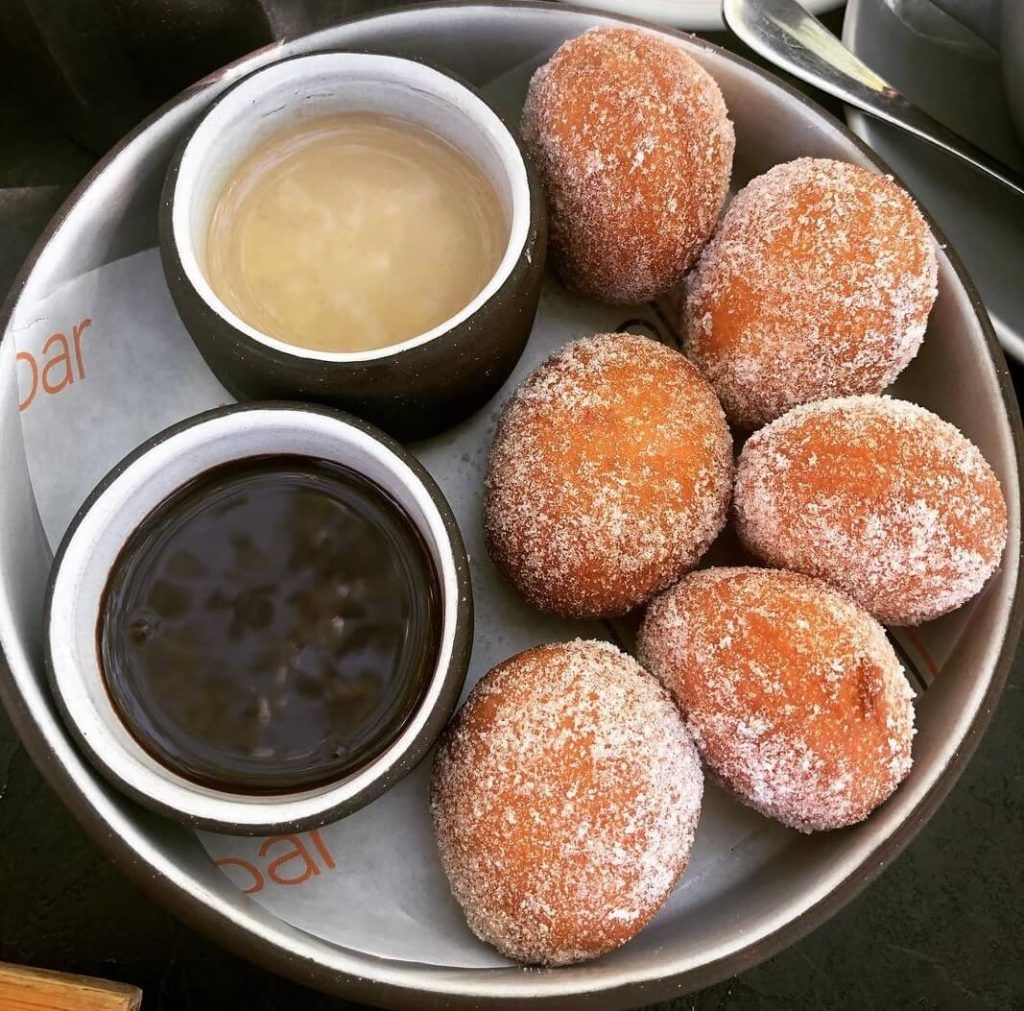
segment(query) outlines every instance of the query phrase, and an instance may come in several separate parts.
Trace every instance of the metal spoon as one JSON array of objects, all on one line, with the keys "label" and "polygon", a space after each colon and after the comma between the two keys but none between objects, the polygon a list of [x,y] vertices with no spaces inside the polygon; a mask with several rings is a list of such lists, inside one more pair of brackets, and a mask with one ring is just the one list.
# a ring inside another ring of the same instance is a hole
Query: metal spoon
[{"label": "metal spoon", "polygon": [[795,0],[723,0],[723,15],[725,22],[739,38],[768,61],[810,84],[874,117],[900,128],[960,158],[1001,183],[1019,195],[1024,196],[1024,179],[1016,172],[934,119],[912,103],[859,59]]}]

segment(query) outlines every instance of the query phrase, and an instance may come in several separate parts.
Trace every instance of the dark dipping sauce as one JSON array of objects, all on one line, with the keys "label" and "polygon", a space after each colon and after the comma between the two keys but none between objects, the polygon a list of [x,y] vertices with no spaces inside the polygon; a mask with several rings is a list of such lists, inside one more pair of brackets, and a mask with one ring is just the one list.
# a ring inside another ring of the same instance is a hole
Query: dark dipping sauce
[{"label": "dark dipping sauce", "polygon": [[117,713],[140,745],[163,765],[194,782],[221,790],[254,794],[290,792],[334,781],[367,764],[396,738],[423,698],[437,659],[441,618],[438,576],[421,534],[400,506],[380,488],[344,466],[301,456],[264,456],[222,465],[203,473],[160,504],[136,529],[115,562],[102,602],[98,637],[103,676]]}]

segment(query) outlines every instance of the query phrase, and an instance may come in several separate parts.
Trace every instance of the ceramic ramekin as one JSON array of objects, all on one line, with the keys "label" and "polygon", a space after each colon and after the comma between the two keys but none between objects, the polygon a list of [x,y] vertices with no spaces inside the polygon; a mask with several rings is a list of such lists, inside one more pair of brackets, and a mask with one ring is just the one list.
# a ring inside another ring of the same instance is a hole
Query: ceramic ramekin
[{"label": "ceramic ramekin", "polygon": [[[50,683],[67,724],[97,769],[110,781],[143,804],[186,823],[229,833],[256,834],[309,829],[351,813],[382,793],[422,760],[452,713],[464,681],[471,647],[473,618],[468,563],[458,526],[442,493],[421,465],[393,440],[358,419],[320,407],[269,403],[221,407],[172,427],[150,440],[114,468],[82,507],[64,538],[52,571],[46,605],[44,642]],[[442,589],[441,636],[437,660],[418,708],[385,750],[360,769],[331,784],[290,794],[262,796],[215,790],[193,783],[160,764],[137,743],[119,719],[104,684],[99,661],[97,632],[102,597],[111,569],[130,535],[153,509],[192,478],[222,463],[267,454],[305,455],[344,464],[387,490],[413,520],[429,548]]]},{"label": "ceramic ramekin", "polygon": [[[285,398],[329,403],[365,417],[402,439],[415,439],[443,430],[482,406],[501,386],[519,358],[531,330],[539,298],[546,248],[546,222],[543,197],[517,138],[476,92],[442,72],[411,60],[374,54],[334,52],[287,59],[247,76],[215,102],[184,141],[172,161],[164,187],[160,213],[160,242],[165,273],[177,310],[204,358],[227,389],[239,399]],[[234,314],[214,293],[204,273],[206,236],[213,207],[236,166],[263,140],[301,121],[345,110],[381,112],[411,120],[441,135],[477,161],[497,189],[510,224],[509,239],[500,265],[483,290],[457,314],[432,329],[396,345],[372,351],[332,353],[298,347],[263,334]]]}]

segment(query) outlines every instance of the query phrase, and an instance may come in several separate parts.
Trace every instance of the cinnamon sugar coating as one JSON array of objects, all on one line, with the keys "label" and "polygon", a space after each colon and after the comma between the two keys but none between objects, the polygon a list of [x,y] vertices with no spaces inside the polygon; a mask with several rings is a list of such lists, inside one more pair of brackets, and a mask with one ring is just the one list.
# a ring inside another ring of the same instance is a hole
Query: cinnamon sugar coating
[{"label": "cinnamon sugar coating", "polygon": [[547,194],[552,262],[565,281],[584,294],[609,303],[632,304],[646,301],[678,283],[713,230],[727,192],[735,143],[733,127],[717,83],[679,44],[654,32],[624,27],[595,28],[563,44],[531,80],[522,120],[522,134]]},{"label": "cinnamon sugar coating", "polygon": [[562,965],[598,956],[623,944],[645,925],[665,901],[686,866],[700,809],[704,781],[696,751],[669,694],[633,660],[608,643],[578,641],[529,649],[498,665],[477,684],[443,739],[435,759],[430,805],[442,864],[471,929],[509,958],[529,964]]},{"label": "cinnamon sugar coating", "polygon": [[801,403],[845,395],[882,393],[917,353],[937,290],[937,262],[930,230],[911,197],[890,178],[852,164],[826,159],[803,158],[776,166],[750,182],[731,203],[719,227],[688,280],[683,325],[687,353],[713,384],[733,425],[754,430]]},{"label": "cinnamon sugar coating", "polygon": [[538,608],[572,617],[612,616],[625,613],[674,581],[698,561],[725,524],[734,470],[731,437],[720,406],[710,386],[681,354],[652,340],[631,334],[605,334],[574,341],[552,356],[524,381],[504,410],[492,448],[485,486],[485,527],[489,552],[501,572]]},{"label": "cinnamon sugar coating", "polygon": [[708,769],[745,803],[789,826],[805,832],[839,828],[862,820],[892,793],[910,771],[913,728],[912,693],[901,666],[879,623],[845,596],[819,580],[789,572],[750,568],[712,568],[690,574],[650,604],[639,637],[639,658],[673,692]]},{"label": "cinnamon sugar coating", "polygon": [[886,625],[915,625],[951,611],[978,593],[999,564],[1007,537],[1007,508],[998,480],[978,449],[953,426],[918,405],[889,398],[865,396],[822,401],[796,408],[748,439],[740,457],[735,493],[736,526],[743,542],[752,553],[770,564],[818,576],[842,589]]}]

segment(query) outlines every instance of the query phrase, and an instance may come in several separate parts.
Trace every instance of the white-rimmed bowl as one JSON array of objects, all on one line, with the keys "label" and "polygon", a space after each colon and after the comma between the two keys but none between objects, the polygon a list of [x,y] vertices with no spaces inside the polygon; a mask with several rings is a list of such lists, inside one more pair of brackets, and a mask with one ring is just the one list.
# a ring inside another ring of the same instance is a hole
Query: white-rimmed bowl
[{"label": "white-rimmed bowl", "polygon": [[[502,120],[472,88],[433,68],[412,60],[368,53],[332,52],[285,59],[245,77],[211,107],[182,145],[169,168],[161,211],[161,249],[168,283],[177,308],[196,345],[223,385],[239,399],[295,399],[325,403],[351,411],[402,438],[420,438],[450,426],[484,404],[506,379],[525,346],[536,310],[545,256],[545,209],[519,141]],[[473,158],[492,182],[510,227],[502,260],[485,286],[465,307],[444,322],[401,343],[367,351],[331,352],[301,347],[264,334],[234,313],[214,292],[205,275],[206,240],[213,209],[236,168],[257,145],[299,123],[342,111],[379,112],[424,126]]]},{"label": "white-rimmed bowl", "polygon": [[[306,405],[256,404],[218,408],[159,433],[114,468],[83,505],[64,538],[53,567],[46,609],[45,651],[52,688],[67,724],[97,769],[111,782],[148,807],[188,824],[230,833],[251,834],[301,831],[345,816],[380,795],[420,761],[446,723],[463,687],[472,636],[472,604],[467,561],[459,529],[440,490],[418,462],[396,443],[355,418]],[[441,623],[437,658],[422,699],[387,747],[362,767],[333,783],[292,793],[260,796],[214,789],[190,781],[157,761],[140,745],[119,718],[106,687],[100,665],[97,631],[108,578],[127,541],[147,516],[177,490],[210,469],[232,461],[267,455],[305,456],[341,464],[362,475],[389,494],[409,516],[426,543],[441,587]]]}]

